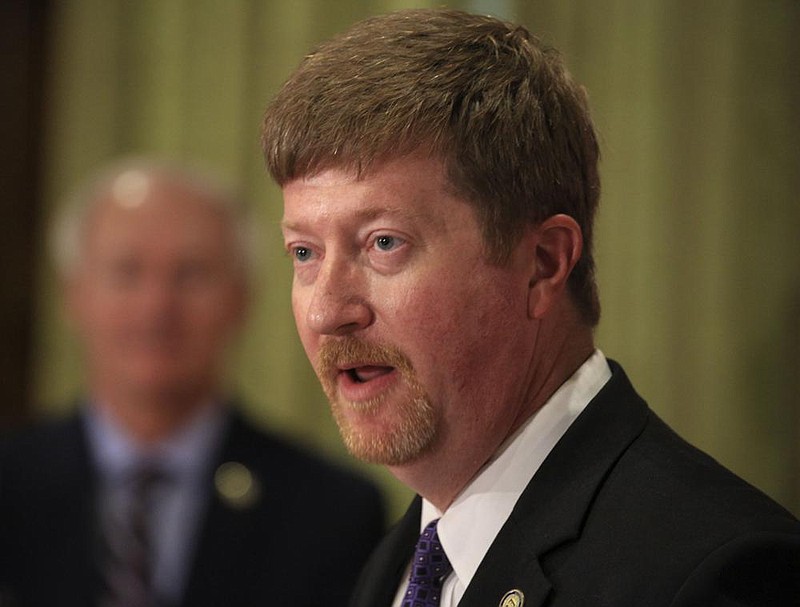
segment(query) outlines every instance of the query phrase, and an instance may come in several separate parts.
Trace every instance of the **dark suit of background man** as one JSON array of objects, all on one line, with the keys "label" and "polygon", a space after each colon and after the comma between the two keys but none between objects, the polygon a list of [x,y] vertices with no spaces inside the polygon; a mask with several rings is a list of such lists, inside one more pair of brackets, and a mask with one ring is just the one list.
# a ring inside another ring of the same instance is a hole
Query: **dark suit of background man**
[{"label": "dark suit of background man", "polygon": [[599,197],[598,148],[583,89],[569,75],[557,53],[520,27],[489,18],[445,10],[419,10],[372,18],[320,46],[303,61],[266,111],[262,137],[269,169],[284,191],[284,243],[294,262],[293,308],[302,343],[330,400],[346,444],[357,457],[385,465],[420,496],[370,560],[351,603],[357,607],[440,605],[466,607],[800,605],[800,524],[788,512],[675,435],[637,395],[622,368],[595,348],[592,331],[600,317],[592,254],[592,223]]},{"label": "dark suit of background man", "polygon": [[172,605],[198,606],[343,605],[365,559],[382,533],[382,503],[373,486],[252,427],[234,407],[222,383],[225,353],[245,315],[248,298],[248,226],[235,198],[203,176],[161,163],[127,163],[100,178],[60,220],[55,241],[63,277],[68,314],[85,350],[88,393],[78,412],[70,419],[37,427],[3,445],[0,496],[0,582],[3,606]]}]

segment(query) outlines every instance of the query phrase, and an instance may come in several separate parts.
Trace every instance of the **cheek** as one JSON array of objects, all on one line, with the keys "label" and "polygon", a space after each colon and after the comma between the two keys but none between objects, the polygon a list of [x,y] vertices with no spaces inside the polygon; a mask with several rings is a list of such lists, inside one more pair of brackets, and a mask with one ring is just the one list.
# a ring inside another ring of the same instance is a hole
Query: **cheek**
[{"label": "cheek", "polygon": [[316,337],[314,332],[310,330],[307,324],[307,302],[303,296],[295,286],[292,290],[291,301],[292,311],[298,335],[306,353],[312,362],[315,360],[314,355],[316,348]]},{"label": "cheek", "polygon": [[396,319],[392,321],[395,335],[401,336],[405,344],[397,343],[401,347],[405,347],[415,363],[424,367],[419,373],[441,378],[459,390],[479,383],[487,368],[496,359],[497,353],[513,348],[512,342],[519,338],[525,315],[524,292],[512,289],[508,280],[499,280],[492,274],[486,275],[479,272],[470,275],[463,275],[460,280],[448,280],[408,289],[403,299],[398,299]]},{"label": "cheek", "polygon": [[393,300],[386,300],[386,324],[389,328],[388,338],[407,350],[415,363],[429,368],[447,364],[451,358],[464,355],[470,339],[470,331],[466,331],[465,320],[472,312],[473,306],[480,304],[467,300],[461,286],[450,281],[439,281],[434,283],[416,284],[404,289],[398,289]]},{"label": "cheek", "polygon": [[103,289],[99,289],[84,298],[77,312],[78,327],[84,334],[108,337],[123,336],[126,331],[133,330],[137,324],[140,315],[138,302],[134,299],[123,297]]},{"label": "cheek", "polygon": [[147,312],[155,317],[168,317],[172,322],[185,324],[190,327],[194,325],[212,328],[217,327],[221,329],[234,325],[243,317],[245,294],[234,286],[199,290],[182,293],[176,293],[169,304],[159,307],[155,306]]},{"label": "cheek", "polygon": [[425,334],[443,334],[455,339],[461,334],[474,337],[475,332],[487,335],[496,327],[509,324],[520,314],[524,303],[524,293],[515,292],[511,282],[492,269],[481,268],[474,271],[442,271],[427,281],[419,281],[391,290],[395,297],[391,300],[387,295],[383,298],[396,316],[402,319],[401,325],[424,326]]},{"label": "cheek", "polygon": [[109,298],[101,296],[89,298],[78,312],[78,320],[80,328],[87,333],[107,333],[124,328],[130,315],[130,307],[116,302]]},{"label": "cheek", "polygon": [[296,325],[299,331],[302,325],[301,323],[304,319],[303,310],[305,309],[304,300],[299,288],[294,284],[291,291],[291,302],[292,310]]}]

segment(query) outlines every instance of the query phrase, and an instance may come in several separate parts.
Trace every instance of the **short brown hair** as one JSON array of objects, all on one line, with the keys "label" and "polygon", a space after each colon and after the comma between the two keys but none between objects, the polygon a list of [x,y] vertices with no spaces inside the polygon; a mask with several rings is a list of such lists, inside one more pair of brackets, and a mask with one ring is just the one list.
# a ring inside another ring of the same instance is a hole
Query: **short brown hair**
[{"label": "short brown hair", "polygon": [[365,20],[314,49],[289,78],[265,112],[261,142],[269,171],[280,185],[331,168],[350,169],[363,177],[387,160],[422,150],[444,160],[453,188],[476,208],[490,259],[503,264],[517,244],[526,223],[538,223],[557,213],[573,216],[583,231],[584,251],[569,280],[571,292],[585,322],[595,326],[600,316],[592,252],[593,220],[599,197],[598,147],[584,90],[569,75],[558,52],[530,34],[525,28],[493,18],[447,9],[405,10]]}]

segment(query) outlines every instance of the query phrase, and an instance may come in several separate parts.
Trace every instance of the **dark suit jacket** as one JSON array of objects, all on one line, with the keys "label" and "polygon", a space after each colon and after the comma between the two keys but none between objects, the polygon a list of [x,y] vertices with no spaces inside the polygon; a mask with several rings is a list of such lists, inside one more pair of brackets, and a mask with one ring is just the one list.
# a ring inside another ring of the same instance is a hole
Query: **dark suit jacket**
[{"label": "dark suit jacket", "polygon": [[[621,368],[612,362],[613,378],[583,412],[536,472],[467,588],[459,607],[497,607],[506,591],[518,588],[524,595],[524,607],[640,607],[787,606],[800,605],[800,523],[778,505],[674,434],[638,397]],[[420,499],[416,498],[408,512],[371,557],[351,602],[351,607],[389,607],[419,533]]]},{"label": "dark suit jacket", "polygon": [[[208,487],[212,494],[183,604],[188,607],[288,605],[310,607],[345,604],[362,564],[384,531],[384,513],[381,497],[372,485],[255,429],[234,413],[217,463],[233,461],[245,464],[261,484],[261,498],[251,508],[231,508],[213,490],[214,469],[208,470]],[[80,415],[68,420],[39,427],[3,445],[0,473],[0,587],[5,586],[5,601],[0,597],[0,605],[17,604],[28,607],[94,606],[99,577],[93,557],[97,543],[93,493],[94,475]]]}]

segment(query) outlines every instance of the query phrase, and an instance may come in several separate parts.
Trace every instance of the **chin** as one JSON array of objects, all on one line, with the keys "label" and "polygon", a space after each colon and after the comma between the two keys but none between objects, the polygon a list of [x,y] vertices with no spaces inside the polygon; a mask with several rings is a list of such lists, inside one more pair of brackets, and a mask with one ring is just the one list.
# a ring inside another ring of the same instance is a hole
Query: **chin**
[{"label": "chin", "polygon": [[184,392],[190,391],[200,384],[186,375],[181,373],[165,373],[163,368],[155,372],[132,374],[129,377],[129,384],[137,387],[141,393],[150,394],[157,396],[178,395]]},{"label": "chin", "polygon": [[379,410],[354,415],[351,407],[332,404],[332,412],[347,450],[355,457],[368,463],[392,466],[398,466],[412,463],[430,450],[435,441],[437,433],[437,426],[433,412],[424,402],[412,401],[415,406],[403,408],[404,415],[393,421],[378,420],[374,416],[379,414]]}]

